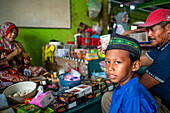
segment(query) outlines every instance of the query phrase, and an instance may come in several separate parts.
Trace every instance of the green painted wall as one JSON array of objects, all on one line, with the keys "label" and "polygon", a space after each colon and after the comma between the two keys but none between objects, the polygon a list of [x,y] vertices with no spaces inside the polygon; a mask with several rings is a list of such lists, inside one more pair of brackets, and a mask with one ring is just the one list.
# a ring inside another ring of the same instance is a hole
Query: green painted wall
[{"label": "green painted wall", "polygon": [[[25,49],[30,55],[33,60],[32,61],[32,65],[42,66],[41,65],[42,58],[41,54],[42,50],[42,46],[45,44],[48,44],[51,39],[55,39],[65,43],[68,41],[74,41],[74,34],[78,33],[77,32],[77,28],[81,28],[79,26],[80,22],[82,22],[90,26],[94,25],[92,24],[97,24],[98,26],[99,18],[97,18],[93,20],[89,19],[89,18],[87,15],[87,5],[86,0],[70,0],[71,2],[70,7],[71,5],[71,28],[69,29],[54,29],[36,28],[19,28],[19,34],[16,40],[20,41],[23,45]],[[103,0],[99,0],[100,2]],[[142,18],[146,18],[145,16]]]},{"label": "green painted wall", "polygon": [[91,20],[89,19],[87,15],[87,7],[86,0],[70,0],[71,2],[71,29],[56,29],[32,28],[19,28],[19,34],[16,40],[20,41],[23,45],[25,49],[30,55],[32,58],[32,65],[36,65],[41,66],[41,61],[42,61],[41,57],[42,47],[43,45],[49,43],[49,42],[51,39],[55,39],[65,43],[68,41],[74,41],[74,34],[78,33],[77,32],[77,28],[79,28],[80,21],[81,22],[88,24],[86,25],[92,26],[93,24],[97,24],[98,20],[99,19]]}]

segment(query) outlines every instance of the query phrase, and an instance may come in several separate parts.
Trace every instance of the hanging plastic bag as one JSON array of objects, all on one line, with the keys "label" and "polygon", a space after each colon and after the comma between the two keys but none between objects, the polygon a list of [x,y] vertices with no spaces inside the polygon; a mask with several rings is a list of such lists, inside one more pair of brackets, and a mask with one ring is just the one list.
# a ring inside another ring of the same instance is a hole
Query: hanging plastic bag
[{"label": "hanging plastic bag", "polygon": [[86,0],[87,2],[88,11],[88,15],[90,19],[93,19],[97,17],[101,10],[101,3],[97,0]]}]

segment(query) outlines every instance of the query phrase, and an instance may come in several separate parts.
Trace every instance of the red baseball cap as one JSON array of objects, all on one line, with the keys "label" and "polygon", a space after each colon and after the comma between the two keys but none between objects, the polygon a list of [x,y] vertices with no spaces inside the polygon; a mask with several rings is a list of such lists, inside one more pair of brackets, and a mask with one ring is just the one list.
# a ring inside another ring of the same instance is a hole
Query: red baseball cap
[{"label": "red baseball cap", "polygon": [[170,9],[158,9],[156,10],[155,10],[149,14],[149,16],[147,18],[145,23],[138,26],[140,26],[147,27],[152,26],[156,24],[161,22],[162,21],[170,21]]}]

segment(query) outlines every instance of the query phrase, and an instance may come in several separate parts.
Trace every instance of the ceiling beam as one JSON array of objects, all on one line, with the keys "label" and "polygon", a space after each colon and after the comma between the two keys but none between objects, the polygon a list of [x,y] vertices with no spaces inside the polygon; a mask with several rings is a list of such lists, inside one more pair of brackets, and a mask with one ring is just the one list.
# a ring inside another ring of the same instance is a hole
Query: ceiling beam
[{"label": "ceiling beam", "polygon": [[166,4],[170,3],[170,0],[156,0],[154,1],[154,0],[146,3],[142,3],[140,4],[135,8],[146,8],[155,6],[160,5]]}]

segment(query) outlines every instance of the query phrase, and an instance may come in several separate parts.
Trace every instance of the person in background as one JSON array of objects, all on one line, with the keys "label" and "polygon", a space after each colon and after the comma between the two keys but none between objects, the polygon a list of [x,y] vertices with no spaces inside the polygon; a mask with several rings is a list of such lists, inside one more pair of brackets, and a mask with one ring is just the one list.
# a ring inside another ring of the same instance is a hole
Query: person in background
[{"label": "person in background", "polygon": [[130,28],[127,22],[128,22],[128,13],[126,12],[120,12],[115,16],[116,24],[116,25],[114,29],[114,33],[115,33],[126,36],[132,33],[134,33],[144,31],[144,29],[142,28],[140,29],[130,30]]},{"label": "person in background", "polygon": [[[144,75],[140,76],[138,76],[139,80],[140,83],[151,93],[155,100],[158,106],[158,113],[170,113],[170,70],[169,72],[170,66],[169,60],[170,56],[170,9],[157,9],[150,13],[146,20],[146,22],[142,25],[139,26],[147,27],[146,28],[148,32],[148,36],[151,40],[151,44],[154,45],[158,45],[151,50],[151,51],[141,55],[140,59],[141,61],[141,66],[149,66]],[[106,92],[103,97],[101,104],[103,113],[108,113],[109,111],[112,96],[112,92]]]},{"label": "person in background", "polygon": [[[116,23],[113,33],[122,35],[127,36],[132,33],[141,32],[145,31],[145,29],[144,28],[140,28],[132,30],[130,30],[130,28],[128,24],[127,25],[128,19],[128,13],[126,12],[119,12],[115,17]],[[103,51],[102,52],[102,48],[101,45],[98,45],[97,48],[99,52],[100,50],[102,54],[106,53]]]},{"label": "person in background", "polygon": [[28,80],[28,77],[33,77],[49,73],[43,67],[33,66],[31,66],[31,59],[29,55],[24,49],[21,43],[15,40],[18,35],[19,30],[17,26],[14,24],[10,22],[4,22],[0,27],[0,34],[1,38],[0,43],[0,77],[1,81],[15,82],[13,83],[20,82],[26,80]]},{"label": "person in background", "polygon": [[125,113],[157,113],[157,107],[156,103],[152,97],[149,93],[145,88],[145,87],[141,85],[138,81],[138,77],[134,77],[135,73],[140,67],[140,59],[141,49],[140,45],[138,41],[132,38],[120,35],[113,35],[110,40],[109,44],[105,52],[106,56],[105,55],[106,70],[107,74],[112,82],[115,83],[119,83],[119,84],[113,92],[111,102],[109,113],[120,113],[118,112]]}]

